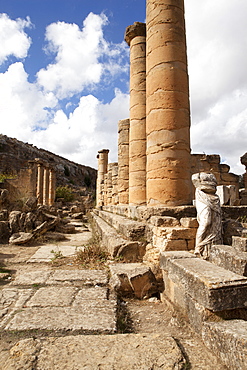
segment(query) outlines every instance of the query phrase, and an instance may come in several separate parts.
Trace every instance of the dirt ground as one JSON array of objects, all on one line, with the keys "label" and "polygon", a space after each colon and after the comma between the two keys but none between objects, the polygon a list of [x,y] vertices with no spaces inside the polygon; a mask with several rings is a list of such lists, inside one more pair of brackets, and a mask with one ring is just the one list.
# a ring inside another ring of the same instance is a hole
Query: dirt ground
[{"label": "dirt ground", "polygon": [[[215,356],[206,349],[198,336],[190,330],[185,322],[170,306],[156,298],[152,298],[148,300],[126,299],[120,301],[120,310],[122,313],[119,328],[120,332],[168,334],[174,338],[187,361],[186,365],[186,369],[203,369],[208,370],[215,369],[220,370],[227,369],[217,359]],[[1,274],[0,285],[0,290],[7,286],[15,277],[17,270],[26,271],[30,271],[36,269],[76,269],[85,268],[78,264],[74,257],[66,258],[55,258],[48,263],[25,263],[36,251],[41,245],[27,246],[22,246],[0,245],[0,270]],[[1,364],[8,355],[8,351],[15,343],[21,339],[30,337],[30,333],[16,333],[6,334],[0,333],[0,356],[1,360],[0,365],[1,370]],[[67,240],[59,244],[68,244]]]}]

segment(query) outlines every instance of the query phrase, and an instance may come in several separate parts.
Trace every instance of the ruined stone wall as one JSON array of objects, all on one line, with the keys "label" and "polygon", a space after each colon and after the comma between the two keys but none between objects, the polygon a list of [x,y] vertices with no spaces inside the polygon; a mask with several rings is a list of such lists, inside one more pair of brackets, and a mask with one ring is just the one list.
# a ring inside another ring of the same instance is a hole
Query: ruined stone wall
[{"label": "ruined stone wall", "polygon": [[239,176],[232,173],[229,173],[230,167],[229,165],[220,163],[220,155],[192,154],[191,159],[191,175],[195,173],[202,172],[209,172],[215,175],[217,181],[217,185],[234,185],[236,192],[236,198],[239,199]]}]

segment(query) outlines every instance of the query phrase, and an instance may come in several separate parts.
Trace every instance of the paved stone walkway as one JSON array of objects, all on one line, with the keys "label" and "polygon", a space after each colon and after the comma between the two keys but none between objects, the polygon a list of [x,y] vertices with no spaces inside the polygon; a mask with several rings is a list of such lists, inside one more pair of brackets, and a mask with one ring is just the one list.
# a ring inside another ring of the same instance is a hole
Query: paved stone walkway
[{"label": "paved stone walkway", "polygon": [[[137,334],[118,334],[118,327],[125,323],[126,317],[122,315],[115,295],[109,289],[108,283],[109,279],[108,270],[83,270],[66,262],[57,268],[50,264],[54,254],[54,246],[64,256],[70,256],[90,238],[91,234],[82,227],[79,233],[72,234],[70,240],[56,245],[47,245],[33,249],[33,255],[25,246],[15,254],[15,247],[11,247],[11,253],[8,254],[8,246],[3,252],[0,247],[0,256],[9,256],[12,265],[17,271],[14,279],[9,283],[0,287],[0,370],[51,370],[55,369],[64,370],[96,369],[115,370],[134,369],[138,370],[159,369],[182,369],[189,368],[210,370],[212,362],[208,361],[209,365],[203,365],[207,362],[205,354],[201,362],[202,366],[190,367],[190,362],[186,357],[182,348],[172,334],[159,327],[163,319],[156,314],[158,321],[145,333],[141,332]],[[154,312],[151,306],[148,314],[146,310],[143,319],[146,323]],[[7,263],[8,259],[3,259],[9,268],[11,263]],[[27,255],[26,260],[22,253]],[[223,369],[220,365],[217,369]],[[140,312],[139,307],[136,313]]]}]

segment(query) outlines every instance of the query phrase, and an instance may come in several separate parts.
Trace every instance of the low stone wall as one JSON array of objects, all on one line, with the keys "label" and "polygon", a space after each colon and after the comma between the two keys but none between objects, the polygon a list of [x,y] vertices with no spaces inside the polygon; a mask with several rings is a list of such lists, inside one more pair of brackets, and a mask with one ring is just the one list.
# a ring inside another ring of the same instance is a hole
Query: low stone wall
[{"label": "low stone wall", "polygon": [[[226,366],[232,369],[246,369],[246,363],[244,359],[247,354],[246,350],[247,346],[246,328],[247,312],[246,308],[247,294],[247,278],[234,273],[211,263],[195,257],[193,254],[183,251],[176,252],[165,252],[161,253],[160,265],[162,269],[165,289],[162,295],[162,299],[175,306],[189,323],[196,333],[201,335],[206,346],[217,353]],[[224,350],[226,342],[228,350]]]}]

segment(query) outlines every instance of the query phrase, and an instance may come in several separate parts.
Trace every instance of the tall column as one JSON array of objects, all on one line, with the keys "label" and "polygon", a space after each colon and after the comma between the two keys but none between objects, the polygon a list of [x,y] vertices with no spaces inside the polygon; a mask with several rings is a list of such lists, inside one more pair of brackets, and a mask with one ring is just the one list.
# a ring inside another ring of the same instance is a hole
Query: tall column
[{"label": "tall column", "polygon": [[118,203],[118,163],[112,163],[112,203],[113,205],[117,205]]},{"label": "tall column", "polygon": [[147,143],[147,202],[149,206],[158,205],[177,206],[191,204],[190,153],[190,118],[189,95],[184,14],[184,0],[147,0],[147,75],[146,80],[147,98],[146,121]]},{"label": "tall column", "polygon": [[113,163],[109,163],[111,164],[108,164],[107,179],[107,203],[108,205],[112,204],[112,171]]},{"label": "tall column", "polygon": [[105,206],[108,205],[108,186],[107,182],[108,178],[108,174],[106,174],[108,173],[104,174],[103,191],[103,203]]},{"label": "tall column", "polygon": [[119,204],[129,204],[129,127],[130,123],[128,118],[124,120],[120,120],[118,126],[118,184],[119,200]]},{"label": "tall column", "polygon": [[44,168],[43,186],[43,204],[45,205],[49,205],[49,168],[47,167]]},{"label": "tall column", "polygon": [[56,178],[54,169],[50,169],[49,174],[49,204],[50,206],[54,205],[55,200],[56,186]]},{"label": "tall column", "polygon": [[99,151],[97,156],[98,160],[97,185],[96,194],[96,206],[99,207],[103,206],[104,203],[103,198],[103,192],[104,180],[104,176],[107,171],[108,161],[108,156],[109,150],[107,149],[103,149]]},{"label": "tall column", "polygon": [[37,195],[38,205],[42,205],[43,203],[43,195],[44,177],[44,168],[42,164],[40,163],[38,163],[37,180]]},{"label": "tall column", "polygon": [[130,118],[129,141],[129,203],[135,205],[146,204],[146,27],[145,23],[136,22],[127,28],[125,34],[125,40],[130,47]]}]

